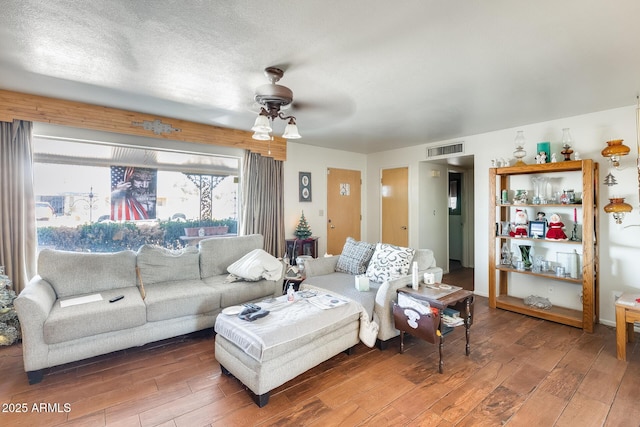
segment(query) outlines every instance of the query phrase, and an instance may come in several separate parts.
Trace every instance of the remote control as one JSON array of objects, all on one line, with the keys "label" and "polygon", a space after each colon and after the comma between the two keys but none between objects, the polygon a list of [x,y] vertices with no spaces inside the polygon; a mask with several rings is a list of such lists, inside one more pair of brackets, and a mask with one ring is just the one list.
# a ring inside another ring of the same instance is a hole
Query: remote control
[{"label": "remote control", "polygon": [[110,299],[109,302],[112,303],[120,300],[124,298],[124,295],[119,295],[121,296],[117,296]]},{"label": "remote control", "polygon": [[247,316],[247,319],[249,322],[253,322],[255,320],[265,316],[270,312],[266,310],[260,310]]},{"label": "remote control", "polygon": [[240,316],[243,316],[248,315],[252,313],[254,313],[260,310],[260,307],[250,305],[246,305],[245,307],[240,314]]}]

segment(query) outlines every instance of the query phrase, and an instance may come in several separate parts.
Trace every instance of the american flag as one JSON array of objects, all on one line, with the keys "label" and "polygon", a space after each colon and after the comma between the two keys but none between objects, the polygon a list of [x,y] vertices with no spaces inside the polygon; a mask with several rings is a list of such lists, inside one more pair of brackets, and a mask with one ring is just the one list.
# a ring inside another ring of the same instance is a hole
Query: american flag
[{"label": "american flag", "polygon": [[[111,204],[111,220],[137,220],[155,218],[155,197],[153,197],[153,204],[146,207],[139,201],[127,190],[118,190],[118,185],[127,182],[131,182],[131,177],[136,169],[155,174],[157,170],[120,166],[111,166],[111,187],[112,191]],[[149,191],[155,195],[155,188],[149,188]]]}]

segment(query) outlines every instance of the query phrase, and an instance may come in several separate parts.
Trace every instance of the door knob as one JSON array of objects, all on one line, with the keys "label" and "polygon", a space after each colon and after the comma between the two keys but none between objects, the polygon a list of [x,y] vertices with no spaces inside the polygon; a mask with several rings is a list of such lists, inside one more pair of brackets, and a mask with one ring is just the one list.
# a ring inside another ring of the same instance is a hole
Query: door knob
[{"label": "door knob", "polygon": [[407,230],[407,226],[401,226],[402,231],[403,230]]},{"label": "door knob", "polygon": [[335,229],[335,226],[333,225],[330,226],[331,229]]}]

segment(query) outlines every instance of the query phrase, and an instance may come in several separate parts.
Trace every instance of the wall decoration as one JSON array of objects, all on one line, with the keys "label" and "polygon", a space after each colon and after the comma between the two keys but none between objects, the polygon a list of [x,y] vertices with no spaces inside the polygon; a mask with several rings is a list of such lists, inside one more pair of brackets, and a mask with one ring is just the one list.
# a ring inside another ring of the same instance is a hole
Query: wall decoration
[{"label": "wall decoration", "polygon": [[122,220],[133,220],[156,219],[157,172],[155,169],[119,166],[111,166],[111,220],[117,221]]},{"label": "wall decoration", "polygon": [[350,184],[348,183],[340,183],[340,195],[343,196],[349,196],[350,194]]},{"label": "wall decoration", "polygon": [[173,132],[180,132],[182,129],[175,128],[170,124],[163,123],[158,118],[152,121],[145,120],[141,122],[131,122],[132,126],[141,127],[146,130],[151,130],[154,134],[158,135],[165,134],[169,134]]},{"label": "wall decoration", "polygon": [[311,183],[311,172],[299,172],[299,202],[312,202]]}]

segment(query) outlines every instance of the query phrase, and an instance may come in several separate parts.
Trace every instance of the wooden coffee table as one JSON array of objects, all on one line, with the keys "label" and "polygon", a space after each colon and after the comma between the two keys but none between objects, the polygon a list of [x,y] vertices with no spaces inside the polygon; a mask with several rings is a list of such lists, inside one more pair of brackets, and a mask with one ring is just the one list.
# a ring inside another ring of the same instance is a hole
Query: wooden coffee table
[{"label": "wooden coffee table", "polygon": [[[401,288],[396,291],[399,293],[404,293],[417,299],[427,301],[429,305],[438,308],[442,318],[444,308],[451,307],[460,312],[464,320],[466,344],[465,349],[466,356],[470,356],[470,328],[473,321],[473,313],[474,295],[472,291],[461,289],[456,290],[443,296],[438,296],[447,290],[435,290],[422,283],[421,283],[418,290],[415,290],[410,287]],[[439,334],[439,372],[443,374],[443,360],[444,334],[442,331],[442,321],[441,318],[438,326]],[[401,353],[403,350],[403,331],[401,331]]]}]

